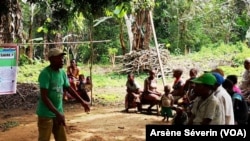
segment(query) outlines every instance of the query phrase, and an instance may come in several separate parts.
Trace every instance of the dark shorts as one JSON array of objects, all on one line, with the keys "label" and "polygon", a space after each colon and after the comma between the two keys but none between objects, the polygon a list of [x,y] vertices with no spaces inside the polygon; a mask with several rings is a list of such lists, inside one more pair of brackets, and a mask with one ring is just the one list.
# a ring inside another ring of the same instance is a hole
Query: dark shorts
[{"label": "dark shorts", "polygon": [[170,107],[162,107],[161,110],[161,114],[162,116],[173,117],[172,108]]}]

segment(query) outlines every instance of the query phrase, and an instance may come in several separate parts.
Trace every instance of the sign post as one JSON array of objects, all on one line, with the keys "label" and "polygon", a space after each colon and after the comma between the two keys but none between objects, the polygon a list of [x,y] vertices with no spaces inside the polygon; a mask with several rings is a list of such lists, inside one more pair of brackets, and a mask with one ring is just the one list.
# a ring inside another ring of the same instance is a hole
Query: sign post
[{"label": "sign post", "polygon": [[1,45],[0,46],[0,95],[11,94],[16,94],[17,78],[18,59],[18,46],[15,44],[3,44]]}]

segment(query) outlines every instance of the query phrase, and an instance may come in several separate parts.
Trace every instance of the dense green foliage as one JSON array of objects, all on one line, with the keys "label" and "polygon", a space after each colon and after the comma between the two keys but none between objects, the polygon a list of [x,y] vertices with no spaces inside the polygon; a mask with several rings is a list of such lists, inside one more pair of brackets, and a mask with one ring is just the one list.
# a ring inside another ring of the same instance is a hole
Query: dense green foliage
[{"label": "dense green foliage", "polygon": [[[93,43],[93,51],[89,43],[73,45],[64,44],[64,48],[72,50],[69,53],[80,62],[88,63],[93,55],[93,62],[96,63],[108,64],[110,61],[110,57],[107,51],[111,48],[117,48],[117,55],[122,55],[124,50],[121,47],[121,42],[119,38],[123,36],[124,41],[127,53],[129,50],[129,42],[127,28],[125,25],[124,15],[137,15],[138,7],[153,9],[153,18],[158,42],[169,49],[171,54],[180,55],[201,50],[203,46],[214,44],[224,43],[229,45],[241,42],[248,41],[245,37],[250,25],[249,8],[250,3],[248,1],[238,0],[202,1],[187,1],[165,0],[159,1],[127,0],[122,1],[118,0],[111,1],[107,0],[99,0],[94,2],[87,0],[76,0],[72,1],[68,0],[61,1],[53,0],[48,1],[32,0],[26,2],[22,2],[23,24],[25,39],[28,43],[32,39],[42,38],[41,40],[33,42],[45,42],[43,41],[53,42],[58,35],[67,41],[91,41],[110,40],[109,42]],[[34,57],[44,59],[42,53],[44,46],[34,46]],[[72,38],[68,35],[75,35],[75,38]],[[151,45],[153,48],[154,44],[152,39]],[[28,46],[23,46],[26,50]]]}]

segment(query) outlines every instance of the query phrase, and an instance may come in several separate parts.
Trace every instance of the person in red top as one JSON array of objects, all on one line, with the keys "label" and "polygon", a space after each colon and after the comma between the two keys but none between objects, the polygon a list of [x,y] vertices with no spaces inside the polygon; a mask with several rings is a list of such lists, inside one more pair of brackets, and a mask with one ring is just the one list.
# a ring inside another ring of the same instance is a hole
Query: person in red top
[{"label": "person in red top", "polygon": [[67,67],[67,76],[68,76],[71,87],[75,89],[75,90],[77,89],[76,86],[76,79],[77,81],[79,76],[80,70],[78,66],[77,66],[75,58],[74,60],[73,58],[70,62],[70,66]]},{"label": "person in red top", "polygon": [[[76,63],[76,60],[74,59],[73,58],[70,62],[70,66],[67,67],[67,76],[69,80],[70,86],[71,87],[75,90],[77,91],[77,86],[76,82],[77,82],[79,76],[80,70]],[[64,92],[64,96],[63,99],[65,100],[72,99],[76,99],[74,98],[76,97],[72,96],[66,92]]]}]

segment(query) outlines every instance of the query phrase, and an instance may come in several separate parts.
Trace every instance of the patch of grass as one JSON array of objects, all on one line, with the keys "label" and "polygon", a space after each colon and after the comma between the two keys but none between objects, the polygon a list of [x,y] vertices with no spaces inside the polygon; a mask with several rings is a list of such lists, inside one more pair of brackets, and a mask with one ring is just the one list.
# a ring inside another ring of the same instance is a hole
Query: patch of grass
[{"label": "patch of grass", "polygon": [[19,126],[19,122],[13,121],[7,121],[7,122],[0,124],[0,128],[2,131],[2,132],[6,131],[11,128],[18,126]]},{"label": "patch of grass", "polygon": [[239,77],[243,77],[241,75],[244,71],[243,65],[242,67],[238,67],[224,66],[220,66],[220,67],[224,72],[225,76],[233,74],[238,76]]},{"label": "patch of grass", "polygon": [[38,79],[38,76],[41,70],[45,67],[49,65],[49,63],[47,62],[45,63],[38,63],[34,65],[27,65],[19,66],[18,69],[17,81],[21,83],[37,83]]},{"label": "patch of grass", "polygon": [[108,87],[123,86],[127,79],[127,76],[123,75],[107,74],[100,74],[102,75],[97,74],[93,74],[92,83],[93,81],[94,87]]},{"label": "patch of grass", "polygon": [[97,96],[99,100],[100,99],[101,99],[108,102],[120,101],[121,100],[121,96],[117,96],[119,95],[112,93],[108,93],[110,94],[100,94]]}]

